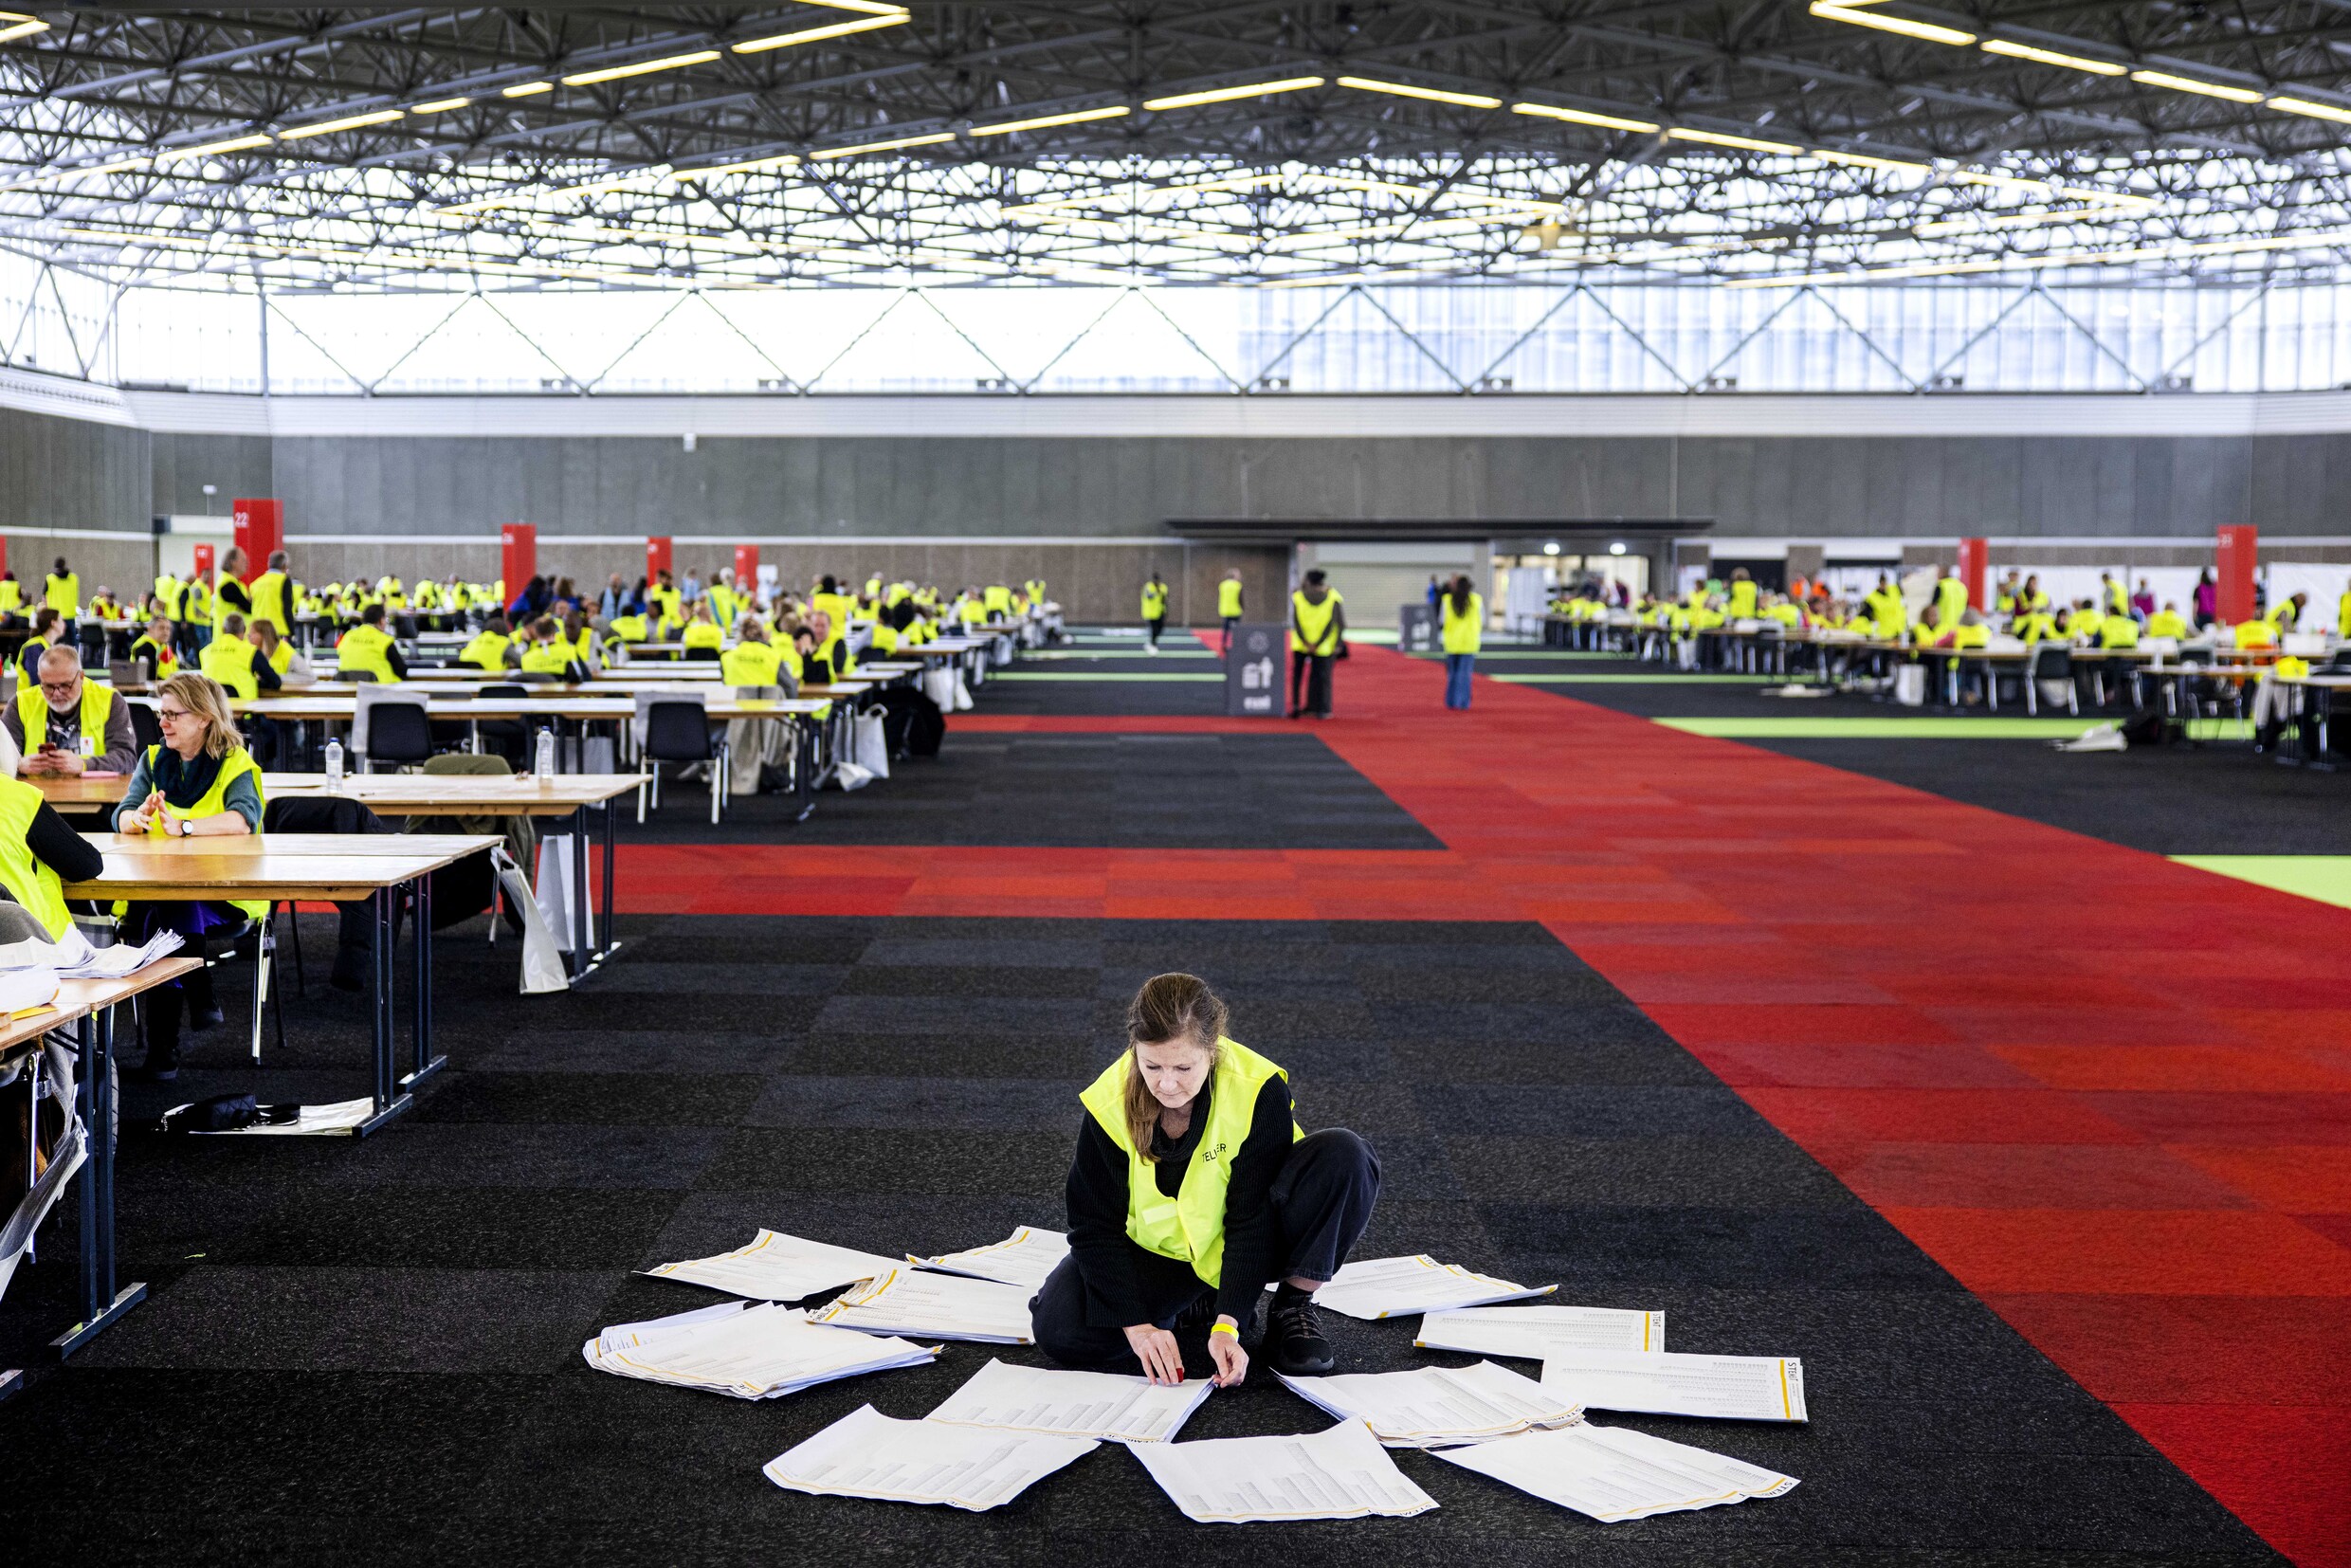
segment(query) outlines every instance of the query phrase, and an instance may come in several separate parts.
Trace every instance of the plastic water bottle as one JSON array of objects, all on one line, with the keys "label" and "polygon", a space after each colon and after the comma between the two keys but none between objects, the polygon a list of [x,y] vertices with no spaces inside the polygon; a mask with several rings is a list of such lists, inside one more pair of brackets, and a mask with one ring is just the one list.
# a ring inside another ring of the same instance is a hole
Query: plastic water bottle
[{"label": "plastic water bottle", "polygon": [[324,750],[325,775],[331,787],[338,787],[344,776],[345,756],[343,746],[339,738],[329,738]]},{"label": "plastic water bottle", "polygon": [[534,774],[539,779],[552,779],[556,775],[556,739],[551,728],[542,726],[538,732],[536,743]]}]

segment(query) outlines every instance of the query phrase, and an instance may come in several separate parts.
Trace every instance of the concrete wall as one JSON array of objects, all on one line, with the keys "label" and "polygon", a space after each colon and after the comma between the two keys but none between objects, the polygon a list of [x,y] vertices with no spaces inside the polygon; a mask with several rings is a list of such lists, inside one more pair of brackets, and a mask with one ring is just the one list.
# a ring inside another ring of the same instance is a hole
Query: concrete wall
[{"label": "concrete wall", "polygon": [[54,559],[63,555],[81,577],[85,593],[101,585],[123,591],[146,586],[150,543],[148,502],[151,437],[143,431],[107,424],[0,409],[0,534],[6,534],[7,563],[33,596]]}]

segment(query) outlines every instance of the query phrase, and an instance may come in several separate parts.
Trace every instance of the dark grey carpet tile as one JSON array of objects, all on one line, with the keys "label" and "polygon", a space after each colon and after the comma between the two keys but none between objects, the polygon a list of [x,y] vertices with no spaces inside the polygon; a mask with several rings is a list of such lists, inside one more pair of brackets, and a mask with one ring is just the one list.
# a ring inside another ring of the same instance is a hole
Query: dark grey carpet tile
[{"label": "dark grey carpet tile", "polygon": [[816,1018],[813,1038],[842,1032],[916,1035],[957,1031],[966,1036],[1067,1038],[1099,1035],[1103,1010],[1095,998],[1063,999],[1047,1005],[1031,997],[1014,995],[842,994],[827,999]]},{"label": "dark grey carpet tile", "polygon": [[1697,1061],[1685,1055],[1668,1056],[1632,1048],[1626,1038],[1640,1030],[1613,1017],[1576,1021],[1595,1038],[1495,1039],[1473,1047],[1458,1041],[1399,1038],[1387,1048],[1399,1075],[1415,1083],[1501,1085],[1600,1085],[1704,1086],[1717,1082]]},{"label": "dark grey carpet tile", "polygon": [[[716,993],[693,989],[676,991],[624,988],[635,984],[625,964],[586,987],[537,999],[545,1012],[533,1017],[531,1027],[552,1036],[609,1029],[732,1030],[787,1033],[807,1030],[829,1003],[822,995],[771,994],[752,990]],[[750,972],[739,972],[738,985],[748,983]]]},{"label": "dark grey carpet tile", "polygon": [[839,987],[839,994],[910,997],[1093,998],[1098,972],[1089,967],[1018,967],[995,963],[969,964],[930,963],[881,964],[866,962],[850,971]]},{"label": "dark grey carpet tile", "polygon": [[1477,1048],[1517,1041],[1617,1042],[1627,1047],[1646,1047],[1665,1037],[1657,1026],[1630,1003],[1619,1000],[1595,1001],[1576,1007],[1559,1007],[1526,1001],[1434,1002],[1403,998],[1388,1003],[1379,1012],[1380,1032],[1393,1038]]},{"label": "dark grey carpet tile", "polygon": [[787,1075],[770,1079],[756,1101],[740,1120],[745,1126],[761,1128],[869,1128],[952,1134],[994,1134],[1008,1131],[1072,1134],[1084,1114],[1076,1099],[1084,1081],[922,1077],[824,1077]]},{"label": "dark grey carpet tile", "polygon": [[780,1034],[657,1030],[614,1030],[573,1036],[564,1041],[560,1056],[552,1054],[545,1044],[529,1037],[504,1037],[485,1050],[465,1052],[466,1067],[485,1073],[690,1075],[757,1076],[789,1070],[800,1048],[796,1040]]},{"label": "dark grey carpet tile", "polygon": [[884,923],[848,919],[826,921],[803,917],[730,916],[722,920],[667,918],[662,930],[636,936],[621,928],[629,963],[711,962],[759,965],[781,964],[794,970],[844,967],[859,962],[872,939],[870,933]]},{"label": "dark grey carpet tile", "polygon": [[1071,1078],[1084,1083],[1097,1074],[1113,1052],[1091,1040],[1015,1038],[975,1051],[971,1036],[953,1033],[867,1033],[831,1030],[800,1045],[786,1071],[816,1075],[902,1077],[966,1073],[1019,1079]]},{"label": "dark grey carpet tile", "polygon": [[824,1129],[738,1129],[700,1176],[698,1187],[952,1194],[974,1192],[1030,1194],[1058,1197],[1066,1183],[1071,1134],[991,1133],[963,1135],[836,1127]]},{"label": "dark grey carpet tile", "polygon": [[1573,1206],[1573,1196],[1559,1206],[1503,1203],[1485,1204],[1488,1230],[1517,1254],[1508,1276],[1528,1284],[1558,1282],[1564,1291],[1685,1283],[1716,1286],[1803,1285],[1842,1288],[1959,1288],[1941,1269],[1858,1202],[1848,1208],[1790,1211],[1745,1209]]},{"label": "dark grey carpet tile", "polygon": [[639,1073],[602,1074],[580,1071],[494,1072],[463,1070],[450,1073],[413,1115],[418,1122],[537,1123],[694,1127],[736,1124],[759,1095],[764,1080],[753,1075],[687,1074],[672,1076]]},{"label": "dark grey carpet tile", "polygon": [[[1047,1194],[983,1193],[884,1194],[841,1190],[818,1192],[753,1189],[699,1191],[683,1197],[638,1267],[715,1254],[749,1244],[761,1227],[894,1258],[904,1254],[936,1255],[1002,1239],[1022,1224],[1062,1230],[1066,1225],[1061,1190]],[[629,1288],[645,1287],[633,1300],[641,1306],[647,1300],[697,1304],[684,1299],[689,1288],[667,1280],[631,1281]]]},{"label": "dark grey carpet tile", "polygon": [[190,1181],[161,1190],[141,1184],[124,1184],[117,1221],[124,1267],[145,1279],[197,1253],[206,1264],[458,1268],[476,1267],[487,1260],[520,1268],[629,1267],[682,1198],[677,1190],[639,1192],[606,1189],[358,1186],[320,1182],[265,1187]]},{"label": "dark grey carpet tile", "polygon": [[1442,1141],[1465,1193],[1488,1202],[1570,1203],[1613,1208],[1641,1207],[1782,1210],[1844,1206],[1851,1194],[1814,1161],[1784,1140],[1679,1138],[1577,1139],[1561,1136],[1485,1136],[1452,1133]]},{"label": "dark grey carpet tile", "polygon": [[[401,1138],[374,1137],[352,1146],[339,1140],[326,1140],[343,1157],[319,1162],[313,1179],[359,1186],[396,1184],[433,1186],[669,1189],[691,1186],[729,1136],[721,1128],[433,1123],[416,1121],[402,1128]],[[295,1140],[255,1139],[248,1142],[273,1144]]]},{"label": "dark grey carpet tile", "polygon": [[192,1269],[82,1353],[92,1366],[327,1371],[355,1370],[492,1373],[547,1371],[576,1352],[585,1325],[611,1288],[610,1273],[496,1268],[261,1267],[231,1266]]},{"label": "dark grey carpet tile", "polygon": [[1403,1085],[1386,1082],[1324,1075],[1313,1081],[1309,1100],[1305,1084],[1295,1084],[1294,1096],[1298,1121],[1308,1132],[1326,1127],[1345,1127],[1375,1140],[1393,1136],[1423,1137],[1431,1131],[1417,1101]]},{"label": "dark grey carpet tile", "polygon": [[1461,1083],[1424,1085],[1415,1097],[1431,1128],[1443,1133],[1540,1139],[1601,1139],[1664,1136],[1714,1139],[1779,1139],[1781,1135],[1726,1086],[1618,1085],[1614,1085]]},{"label": "dark grey carpet tile", "polygon": [[1060,936],[1000,936],[928,937],[894,934],[874,939],[861,960],[861,967],[891,971],[906,967],[1002,968],[1044,970],[1095,968],[1102,961],[1103,942],[1084,927],[1085,934]]}]

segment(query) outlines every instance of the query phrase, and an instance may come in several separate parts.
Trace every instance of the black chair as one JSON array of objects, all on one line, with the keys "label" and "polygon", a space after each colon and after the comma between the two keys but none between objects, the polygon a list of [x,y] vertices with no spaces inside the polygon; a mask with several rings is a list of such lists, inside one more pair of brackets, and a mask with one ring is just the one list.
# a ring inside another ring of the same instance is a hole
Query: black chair
[{"label": "black chair", "polygon": [[688,662],[719,662],[720,658],[720,650],[716,648],[695,647],[684,648],[683,658]]},{"label": "black chair", "polygon": [[129,715],[137,748],[140,754],[162,744],[160,726],[152,701],[129,701]]},{"label": "black chair", "polygon": [[2070,647],[2054,641],[2035,644],[2026,671],[2025,691],[2028,712],[2037,716],[2040,681],[2065,681],[2069,712],[2079,717],[2079,696]]},{"label": "black chair", "polygon": [[377,763],[396,767],[422,763],[436,754],[428,710],[421,701],[392,701],[371,703],[367,709],[367,734],[361,771],[371,771]]},{"label": "black chair", "polygon": [[357,669],[345,670],[338,667],[336,673],[337,680],[349,684],[377,684],[377,679],[374,671]]},{"label": "black chair", "polygon": [[[268,801],[264,808],[264,832],[317,834],[389,834],[392,830],[375,813],[356,800],[346,797],[297,795]],[[337,904],[341,921],[337,945],[364,949],[370,941],[371,923],[366,901]],[[297,911],[287,903],[287,925],[296,967],[298,997],[306,995],[306,983]],[[267,939],[274,952],[276,906],[272,907]],[[253,1061],[260,1061],[258,1029],[254,1039]],[[281,1048],[284,1045],[282,1016],[279,1030]]]},{"label": "black chair", "polygon": [[[728,747],[722,731],[715,732],[703,702],[656,698],[646,703],[643,755],[651,776],[652,808],[659,810],[660,766],[663,762],[707,764],[711,772],[711,822],[719,823],[727,793]],[[640,821],[644,811],[641,797]]]}]

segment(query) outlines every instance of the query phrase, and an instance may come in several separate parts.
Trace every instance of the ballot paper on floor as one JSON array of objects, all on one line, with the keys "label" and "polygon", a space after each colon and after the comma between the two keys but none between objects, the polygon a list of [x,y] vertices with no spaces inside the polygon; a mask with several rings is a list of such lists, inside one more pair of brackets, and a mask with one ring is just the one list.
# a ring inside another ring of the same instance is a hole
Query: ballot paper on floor
[{"label": "ballot paper on floor", "polygon": [[1095,1440],[887,1418],[867,1405],[767,1463],[762,1472],[779,1487],[809,1493],[944,1505],[983,1512],[1011,1501],[1029,1486],[1097,1448]]},{"label": "ballot paper on floor", "polygon": [[1379,1516],[1408,1517],[1434,1509],[1438,1504],[1400,1471],[1366,1423],[1343,1420],[1321,1432],[1310,1435],[1256,1437],[1129,1446],[1130,1450],[1187,1517],[1201,1522],[1238,1522]]},{"label": "ballot paper on floor", "polygon": [[683,1281],[756,1300],[782,1302],[796,1301],[888,1272],[900,1267],[889,1259],[761,1229],[751,1243],[729,1253],[663,1265],[643,1271],[648,1275]]},{"label": "ballot paper on floor", "polygon": [[1034,1293],[1030,1287],[894,1266],[847,1292],[815,1314],[818,1321],[864,1332],[1019,1344],[1033,1343],[1029,1300]]},{"label": "ballot paper on floor", "polygon": [[1797,1486],[1797,1480],[1713,1452],[1625,1429],[1582,1425],[1440,1451],[1435,1456],[1607,1523],[1779,1495]]},{"label": "ballot paper on floor", "polygon": [[1591,1409],[1713,1418],[1802,1422],[1807,1420],[1801,1363],[1796,1358],[1743,1357],[1595,1350],[1557,1352],[1545,1358],[1541,1383]]},{"label": "ballot paper on floor", "polygon": [[1556,1285],[1530,1288],[1419,1255],[1346,1263],[1313,1297],[1316,1304],[1354,1318],[1374,1320],[1541,1296],[1557,1290]]},{"label": "ballot paper on floor", "polygon": [[[376,1108],[371,1096],[347,1101],[296,1106],[293,1121],[259,1121],[242,1127],[215,1129],[191,1129],[191,1136],[209,1138],[232,1137],[288,1137],[352,1136],[360,1125],[373,1118]],[[191,1106],[183,1104],[165,1114],[167,1119]]]},{"label": "ballot paper on floor", "polygon": [[770,1304],[731,1303],[666,1318],[610,1326],[581,1348],[590,1366],[621,1376],[755,1400],[780,1397],[826,1381],[933,1361],[937,1351],[901,1340],[851,1333],[812,1323],[805,1312]]},{"label": "ballot paper on floor", "polygon": [[1543,1304],[1431,1311],[1425,1315],[1414,1344],[1422,1348],[1541,1359],[1552,1355],[1592,1349],[1656,1352],[1664,1350],[1665,1313],[1661,1312],[1567,1305]]},{"label": "ballot paper on floor", "polygon": [[921,1258],[909,1254],[908,1260],[926,1269],[1026,1286],[1033,1293],[1069,1251],[1066,1233],[1021,1226],[1005,1241],[936,1257]]},{"label": "ballot paper on floor", "polygon": [[1539,1382],[1488,1361],[1459,1369],[1430,1367],[1390,1373],[1296,1377],[1276,1374],[1295,1393],[1342,1420],[1363,1420],[1385,1447],[1433,1448],[1485,1441],[1534,1429],[1569,1425],[1580,1420],[1580,1408]]},{"label": "ballot paper on floor", "polygon": [[929,1421],[1134,1442],[1168,1442],[1215,1386],[1211,1379],[1192,1379],[1178,1385],[1154,1385],[1142,1377],[1015,1366],[993,1359],[927,1417]]}]

